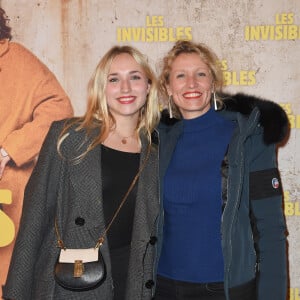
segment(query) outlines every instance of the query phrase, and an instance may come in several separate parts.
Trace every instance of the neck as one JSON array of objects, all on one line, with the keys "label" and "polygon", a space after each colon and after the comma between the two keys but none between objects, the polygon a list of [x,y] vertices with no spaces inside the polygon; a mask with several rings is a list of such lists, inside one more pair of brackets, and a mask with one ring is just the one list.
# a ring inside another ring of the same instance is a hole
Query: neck
[{"label": "neck", "polygon": [[115,125],[112,128],[103,144],[114,149],[127,152],[131,152],[135,153],[140,152],[140,141],[136,130],[137,124],[137,120],[132,119],[128,118],[121,118],[123,119],[118,118]]},{"label": "neck", "polygon": [[115,117],[115,126],[113,126],[112,131],[116,131],[118,133],[122,136],[131,136],[136,130],[138,122],[138,115],[133,115],[135,116],[129,116],[119,117],[121,116]]}]

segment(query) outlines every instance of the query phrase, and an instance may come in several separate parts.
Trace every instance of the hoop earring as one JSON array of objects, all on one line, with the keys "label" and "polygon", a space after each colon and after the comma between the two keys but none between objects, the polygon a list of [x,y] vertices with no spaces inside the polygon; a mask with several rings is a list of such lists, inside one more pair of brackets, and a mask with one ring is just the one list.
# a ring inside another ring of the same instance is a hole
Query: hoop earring
[{"label": "hoop earring", "polygon": [[168,106],[169,116],[172,120],[173,117],[173,114],[171,102],[172,100],[172,96],[170,95],[168,99]]},{"label": "hoop earring", "polygon": [[215,91],[212,92],[213,96],[214,108],[216,112],[218,109],[217,100]]}]

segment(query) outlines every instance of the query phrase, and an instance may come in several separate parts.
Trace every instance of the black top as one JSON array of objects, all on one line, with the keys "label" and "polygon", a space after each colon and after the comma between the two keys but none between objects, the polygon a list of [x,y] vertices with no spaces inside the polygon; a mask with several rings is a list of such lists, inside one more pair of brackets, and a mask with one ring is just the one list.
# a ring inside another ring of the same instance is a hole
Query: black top
[{"label": "black top", "polygon": [[[103,204],[105,220],[107,226],[111,220],[113,215],[119,206],[122,200],[138,171],[140,159],[140,154],[119,151],[102,145],[101,157],[102,167]],[[112,276],[114,283],[114,300],[120,300],[124,298],[129,259],[130,247],[134,215],[137,190],[137,183],[136,183],[113,223],[107,235],[108,243],[110,250],[112,269]]]}]

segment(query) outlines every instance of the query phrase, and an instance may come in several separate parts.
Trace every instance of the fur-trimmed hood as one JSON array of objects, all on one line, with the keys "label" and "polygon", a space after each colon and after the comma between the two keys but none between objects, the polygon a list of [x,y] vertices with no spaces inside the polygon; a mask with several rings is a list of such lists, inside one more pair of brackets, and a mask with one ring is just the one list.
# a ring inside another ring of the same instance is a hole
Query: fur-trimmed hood
[{"label": "fur-trimmed hood", "polygon": [[[259,120],[260,124],[264,129],[264,141],[266,144],[279,143],[283,141],[287,137],[289,130],[289,123],[288,118],[284,110],[277,103],[254,96],[249,95],[241,93],[232,95],[230,94],[222,94],[221,97],[225,106],[221,109],[225,109],[227,111],[236,112],[240,113],[246,116],[250,115],[254,108],[258,108],[260,112],[260,118]],[[179,120],[174,119],[170,119],[167,111],[165,109],[162,113],[161,123],[168,125],[172,125]]]}]

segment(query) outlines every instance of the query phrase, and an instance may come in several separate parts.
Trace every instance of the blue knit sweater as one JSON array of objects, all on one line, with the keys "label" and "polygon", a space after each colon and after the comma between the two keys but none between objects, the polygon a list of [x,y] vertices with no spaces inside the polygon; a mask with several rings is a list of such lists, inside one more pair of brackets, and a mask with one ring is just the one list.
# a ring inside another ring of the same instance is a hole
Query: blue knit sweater
[{"label": "blue knit sweater", "polygon": [[221,237],[220,232],[222,207],[221,190],[221,164],[232,134],[234,127],[233,123],[224,119],[211,109],[203,116],[189,120],[184,120],[184,131],[177,144],[164,179],[164,203],[165,217],[163,246],[158,269],[159,274],[172,279],[193,282],[210,282],[223,281],[224,275],[224,266],[221,245]]}]

